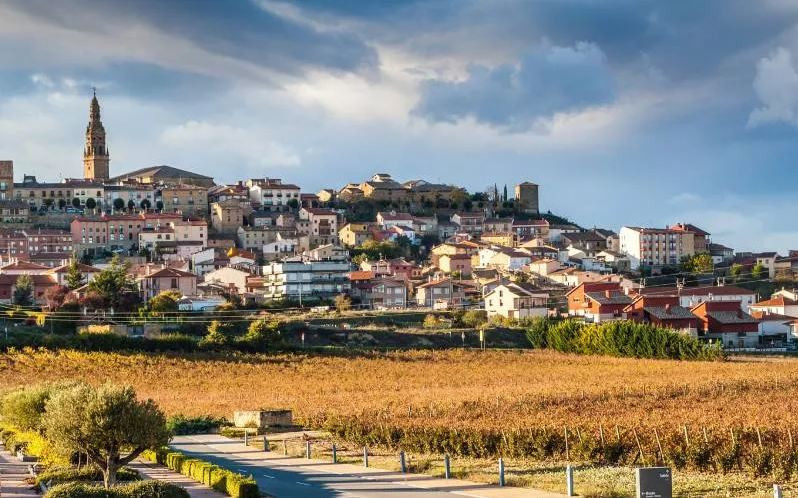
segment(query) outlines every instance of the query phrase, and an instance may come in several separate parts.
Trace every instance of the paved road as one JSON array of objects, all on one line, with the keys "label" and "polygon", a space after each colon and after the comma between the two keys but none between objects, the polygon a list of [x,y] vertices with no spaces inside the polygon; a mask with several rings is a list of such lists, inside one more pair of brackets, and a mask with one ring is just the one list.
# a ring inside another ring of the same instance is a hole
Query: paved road
[{"label": "paved road", "polygon": [[519,488],[506,488],[453,479],[447,480],[416,474],[406,474],[347,464],[334,464],[328,461],[312,460],[287,456],[274,452],[266,452],[245,446],[240,442],[217,435],[177,436],[170,445],[176,449],[236,471],[255,477],[261,490],[278,498],[287,497],[325,498],[332,497],[383,498],[455,498],[460,495],[478,498],[554,498],[562,495]]},{"label": "paved road", "polygon": [[17,458],[9,453],[4,448],[0,453],[0,495],[4,498],[33,498],[39,496],[25,480],[30,477],[28,470],[29,463],[20,462]]}]

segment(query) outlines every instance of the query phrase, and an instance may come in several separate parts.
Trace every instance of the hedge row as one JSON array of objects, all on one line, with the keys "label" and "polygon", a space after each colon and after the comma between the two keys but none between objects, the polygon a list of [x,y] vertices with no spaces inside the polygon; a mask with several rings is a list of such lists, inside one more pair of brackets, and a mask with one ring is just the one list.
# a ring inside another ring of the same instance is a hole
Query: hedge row
[{"label": "hedge row", "polygon": [[183,488],[167,482],[152,480],[140,481],[107,489],[98,485],[81,482],[70,482],[52,487],[43,497],[48,498],[190,498],[188,492]]},{"label": "hedge row", "polygon": [[[69,467],[51,467],[36,476],[35,483],[38,487],[44,484],[50,487],[70,482],[97,482],[103,480],[103,474],[99,469],[92,465],[88,465],[81,468]],[[117,473],[117,481],[123,482],[140,480],[140,476],[135,470],[127,468],[121,468]]]},{"label": "hedge row", "polygon": [[546,319],[536,319],[527,330],[527,337],[534,348],[546,348],[568,353],[606,355],[624,357],[691,360],[714,360],[723,359],[723,352],[719,345],[710,345],[686,334],[667,328],[629,321],[614,321],[596,324],[588,324],[574,320],[554,321]]},{"label": "hedge row", "polygon": [[247,477],[220,467],[209,462],[191,457],[178,451],[174,451],[167,447],[156,450],[147,450],[142,453],[142,457],[152,462],[164,465],[173,470],[205,484],[234,498],[259,498],[260,494],[258,486],[252,477]]}]

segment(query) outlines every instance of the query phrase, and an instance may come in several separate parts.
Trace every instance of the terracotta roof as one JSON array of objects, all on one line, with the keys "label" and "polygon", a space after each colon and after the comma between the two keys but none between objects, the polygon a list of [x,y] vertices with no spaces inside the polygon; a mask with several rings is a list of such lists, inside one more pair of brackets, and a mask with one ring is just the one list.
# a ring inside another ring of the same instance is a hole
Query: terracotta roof
[{"label": "terracotta roof", "polygon": [[370,280],[376,277],[374,271],[353,271],[349,273],[349,279],[353,281],[359,281]]},{"label": "terracotta roof", "polygon": [[4,266],[0,267],[0,272],[8,270],[49,270],[50,267],[43,265],[38,264],[27,261],[16,261],[16,262],[8,264]]},{"label": "terracotta roof", "polygon": [[153,273],[140,275],[140,278],[156,278],[173,277],[177,278],[182,277],[196,277],[196,275],[192,273],[180,270],[173,268],[163,268],[158,270]]},{"label": "terracotta roof", "polygon": [[[81,263],[77,263],[78,270],[82,273],[98,273],[103,271],[95,267]],[[69,263],[52,269],[51,272],[54,273],[68,273],[70,267]]]},{"label": "terracotta roof", "polygon": [[755,303],[751,306],[762,307],[774,307],[781,306],[779,307],[798,305],[798,301],[787,298],[783,296],[778,296],[773,298]]},{"label": "terracotta roof", "polygon": [[691,296],[703,296],[711,294],[716,296],[725,295],[723,296],[734,295],[754,295],[754,292],[740,287],[724,285],[726,286],[712,286],[684,287],[680,290],[675,287],[657,287],[641,288],[636,290],[637,293],[645,295],[668,295]]},{"label": "terracotta roof", "polygon": [[691,224],[678,223],[671,226],[670,229],[679,231],[690,232],[700,236],[708,236],[711,234]]},{"label": "terracotta roof", "polygon": [[[40,286],[57,285],[57,283],[51,274],[28,274],[35,286]],[[14,285],[21,274],[0,274],[0,285]]]}]

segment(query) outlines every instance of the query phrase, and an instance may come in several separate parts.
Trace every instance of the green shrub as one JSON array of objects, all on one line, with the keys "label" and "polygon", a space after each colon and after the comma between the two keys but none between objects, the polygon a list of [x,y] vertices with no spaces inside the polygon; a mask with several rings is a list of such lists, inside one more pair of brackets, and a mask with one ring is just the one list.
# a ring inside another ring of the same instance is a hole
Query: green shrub
[{"label": "green shrub", "polygon": [[[43,483],[52,486],[69,482],[101,482],[103,479],[102,473],[95,466],[85,466],[79,469],[75,467],[51,467],[36,476],[35,483],[38,486]],[[117,481],[135,481],[140,479],[139,473],[132,469],[127,468],[123,468],[118,471],[117,476]]]},{"label": "green shrub", "polygon": [[106,490],[102,486],[80,482],[71,482],[54,486],[43,496],[47,498],[190,498],[185,489],[167,482],[154,480],[146,480],[119,486]]},{"label": "green shrub", "polygon": [[234,498],[260,498],[260,491],[254,479],[222,468],[203,460],[189,457],[181,452],[173,451],[168,448],[160,448],[156,450],[148,450],[142,453],[142,457],[150,461],[166,465],[170,469],[203,483],[220,492],[225,493]]},{"label": "green shrub", "polygon": [[723,352],[718,346],[701,343],[697,339],[671,329],[629,321],[614,321],[597,324],[585,324],[575,320],[553,321],[545,319],[532,321],[527,330],[527,338],[534,348],[548,348],[567,353],[592,354],[625,357],[694,360],[714,360],[723,358]]},{"label": "green shrub", "polygon": [[181,414],[167,418],[167,427],[174,435],[184,435],[204,433],[210,432],[217,429],[228,421],[222,417],[218,418],[210,416],[186,417]]}]

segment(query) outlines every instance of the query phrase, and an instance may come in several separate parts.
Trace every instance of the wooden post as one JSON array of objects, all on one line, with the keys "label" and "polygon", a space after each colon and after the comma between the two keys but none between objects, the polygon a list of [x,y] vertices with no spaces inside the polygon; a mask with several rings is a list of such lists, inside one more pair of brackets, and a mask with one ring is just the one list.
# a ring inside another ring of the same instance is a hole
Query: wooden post
[{"label": "wooden post", "polygon": [[730,427],[730,431],[732,443],[733,447],[734,446],[736,445],[736,441],[734,431],[732,427]]},{"label": "wooden post", "polygon": [[658,436],[658,432],[656,428],[654,429],[655,435],[655,437],[659,452],[660,456],[660,461],[664,462],[664,455],[660,440]]},{"label": "wooden post", "polygon": [[364,467],[368,467],[368,448],[364,446],[363,451],[363,461]]},{"label": "wooden post", "polygon": [[247,446],[248,446],[248,429],[245,428],[244,431],[244,445]]},{"label": "wooden post", "polygon": [[449,479],[451,477],[450,466],[450,458],[448,454],[444,454],[444,461],[445,479]]},{"label": "wooden post", "polygon": [[789,428],[787,429],[788,433],[788,439],[791,450],[794,446],[793,438],[792,436],[791,429]]},{"label": "wooden post", "polygon": [[641,460],[645,465],[645,458],[641,443],[636,432],[636,430],[633,426],[633,435],[639,450]]},{"label": "wooden post", "polygon": [[306,441],[306,459],[311,459],[311,443],[310,441]]},{"label": "wooden post", "polygon": [[782,490],[780,485],[774,483],[773,488],[773,494],[774,498],[783,498],[783,495]]},{"label": "wooden post", "polygon": [[763,446],[761,435],[759,427],[756,427],[756,432],[758,439],[758,444],[761,450]]},{"label": "wooden post", "polygon": [[570,461],[569,443],[568,438],[568,432],[567,425],[564,429],[564,437],[565,445],[566,461]]},{"label": "wooden post", "polygon": [[400,451],[400,468],[402,473],[406,473],[407,472],[406,465],[405,457],[405,453],[404,451]]},{"label": "wooden post", "polygon": [[505,484],[505,478],[504,474],[505,470],[504,465],[503,458],[500,457],[498,461],[499,473],[499,486],[504,488]]},{"label": "wooden post", "polygon": [[268,452],[270,449],[267,437],[265,434],[263,437],[263,444],[264,452]]},{"label": "wooden post", "polygon": [[333,443],[332,446],[332,457],[333,463],[337,463],[337,449],[336,444]]},{"label": "wooden post", "polygon": [[288,455],[287,446],[287,440],[285,439],[283,439],[283,451],[284,455]]},{"label": "wooden post", "polygon": [[686,425],[684,425],[683,428],[684,432],[684,436],[686,445],[686,447],[689,447],[690,445],[688,431],[688,429]]},{"label": "wooden post", "polygon": [[600,439],[602,447],[605,445],[605,440],[604,436],[603,427],[601,423],[599,426]]}]

